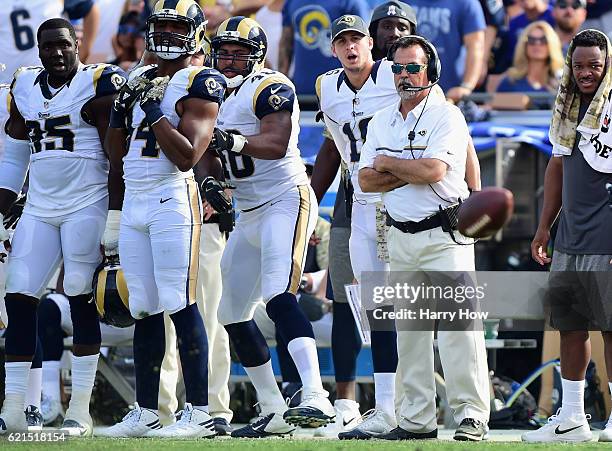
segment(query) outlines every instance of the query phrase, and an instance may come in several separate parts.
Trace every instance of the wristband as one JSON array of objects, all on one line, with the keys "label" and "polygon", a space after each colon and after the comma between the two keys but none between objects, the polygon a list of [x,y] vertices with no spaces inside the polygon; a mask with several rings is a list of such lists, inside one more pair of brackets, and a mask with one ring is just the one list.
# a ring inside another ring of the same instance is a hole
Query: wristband
[{"label": "wristband", "polygon": [[164,117],[164,115],[159,104],[155,102],[148,102],[141,106],[141,107],[145,113],[147,121],[151,127]]}]

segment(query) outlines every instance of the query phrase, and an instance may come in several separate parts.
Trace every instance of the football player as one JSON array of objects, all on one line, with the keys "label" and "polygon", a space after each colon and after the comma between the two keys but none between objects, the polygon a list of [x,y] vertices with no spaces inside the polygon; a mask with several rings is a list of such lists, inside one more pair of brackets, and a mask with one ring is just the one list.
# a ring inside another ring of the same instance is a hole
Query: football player
[{"label": "football player", "polygon": [[[136,321],[133,338],[137,405],[121,421],[104,432],[108,436],[210,437],[215,435],[213,421],[208,412],[207,356],[208,352],[205,328],[196,303],[196,289],[202,216],[199,190],[194,180],[192,169],[209,145],[218,111],[225,92],[225,79],[211,68],[190,66],[191,57],[201,49],[205,36],[205,16],[195,0],[158,0],[147,22],[146,47],[158,57],[158,65],[140,67],[131,73],[130,78],[114,104],[106,144],[111,160],[109,212],[103,243],[108,256],[118,251],[130,295],[130,310]],[[179,421],[164,428],[160,427],[158,413],[159,370],[164,356],[164,312],[168,312],[175,327],[186,392],[186,402]]]},{"label": "football player", "polygon": [[[230,336],[239,358],[257,391],[262,413],[260,420],[233,432],[233,437],[260,437],[291,432],[296,428],[287,424],[320,426],[333,420],[334,411],[322,386],[312,326],[297,305],[296,293],[301,279],[308,241],[316,223],[317,207],[297,145],[299,130],[299,108],[293,83],[279,72],[263,69],[267,45],[266,34],[253,19],[237,16],[222,22],[211,42],[213,64],[227,79],[229,93],[221,107],[212,146],[221,156],[226,179],[235,187],[233,194],[240,214],[222,257],[222,295],[218,316]],[[303,396],[300,406],[288,410],[274,378],[267,343],[253,320],[253,311],[261,298],[265,302],[267,312],[285,341],[303,382]],[[208,178],[204,183],[207,200],[213,205],[223,205],[223,191],[214,179]]]},{"label": "football player", "polygon": [[25,429],[23,405],[30,366],[37,340],[36,321],[38,300],[62,259],[65,267],[64,287],[70,303],[72,320],[75,326],[72,364],[73,392],[63,426],[68,434],[90,435],[92,431],[89,403],[97,366],[100,343],[100,332],[95,306],[90,303],[94,270],[101,261],[99,241],[103,233],[108,201],[107,181],[108,163],[101,142],[106,134],[113,98],[125,81],[124,73],[117,67],[105,64],[84,66],[79,63],[77,41],[73,27],[67,20],[57,18],[45,21],[37,31],[39,55],[44,66],[22,68],[15,73],[11,91],[12,96],[4,157],[0,165],[0,214],[5,215],[21,189],[29,166],[29,188],[26,204],[11,243],[4,227],[0,225],[0,238],[10,252],[8,264],[5,301],[9,322],[6,334],[6,395],[0,419],[0,433]]}]

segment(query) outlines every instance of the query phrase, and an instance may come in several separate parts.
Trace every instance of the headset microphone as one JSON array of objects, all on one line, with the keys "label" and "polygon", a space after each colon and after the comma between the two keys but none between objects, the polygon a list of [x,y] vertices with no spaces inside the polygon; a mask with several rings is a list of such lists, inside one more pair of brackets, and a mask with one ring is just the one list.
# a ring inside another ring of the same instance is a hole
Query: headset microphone
[{"label": "headset microphone", "polygon": [[402,85],[402,91],[417,92],[419,92],[430,88],[434,86],[439,82],[437,81],[434,82],[429,84],[425,86],[419,87],[415,87],[406,85]]}]

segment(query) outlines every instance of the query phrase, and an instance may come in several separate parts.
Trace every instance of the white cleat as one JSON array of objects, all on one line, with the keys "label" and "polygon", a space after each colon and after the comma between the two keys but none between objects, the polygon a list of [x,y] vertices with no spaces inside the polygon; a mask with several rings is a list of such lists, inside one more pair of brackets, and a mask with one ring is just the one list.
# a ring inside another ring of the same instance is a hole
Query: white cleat
[{"label": "white cleat", "polygon": [[4,408],[0,414],[0,435],[4,435],[13,432],[26,432],[27,428],[26,415],[24,411],[20,408],[15,409],[9,408],[8,409]]},{"label": "white cleat", "polygon": [[89,420],[78,420],[70,419],[66,418],[61,426],[60,431],[71,437],[91,437],[93,434],[93,422],[90,416]]},{"label": "white cleat", "polygon": [[599,433],[599,437],[598,441],[601,442],[612,442],[612,422],[608,421],[605,428]]},{"label": "white cleat", "polygon": [[194,409],[190,403],[186,403],[180,418],[176,423],[148,433],[147,437],[182,439],[205,438],[213,438],[216,434],[213,418],[207,412],[198,409]]},{"label": "white cleat", "polygon": [[57,419],[64,416],[64,412],[63,407],[60,400],[47,396],[43,394],[41,402],[41,406],[40,411],[43,417],[44,425],[48,425],[52,423]]},{"label": "white cleat", "polygon": [[37,407],[33,405],[26,406],[25,413],[28,431],[29,432],[37,432],[42,431],[43,427],[43,418],[40,411]]},{"label": "white cleat", "polygon": [[302,402],[296,407],[290,408],[285,412],[283,416],[286,422],[295,426],[310,427],[318,427],[326,425],[332,422],[335,417],[335,410],[328,398],[329,393],[323,390],[306,393],[302,392]]},{"label": "white cleat", "polygon": [[151,432],[162,428],[157,414],[148,409],[141,409],[136,402],[134,408],[123,417],[122,421],[110,427],[96,433],[97,436],[112,437],[143,437],[148,436]]},{"label": "white cleat", "polygon": [[350,430],[339,433],[338,438],[342,440],[347,439],[355,439],[360,440],[375,438],[383,434],[389,433],[392,430],[397,426],[396,419],[382,410],[372,409],[363,415],[361,424]]},{"label": "white cleat", "polygon": [[536,430],[527,432],[522,435],[522,441],[529,442],[584,442],[592,440],[592,434],[588,422],[588,417],[583,415],[579,416],[573,416],[568,418],[560,417],[560,409],[557,414],[550,417],[547,424]]},{"label": "white cleat", "polygon": [[337,438],[339,433],[352,429],[358,425],[361,421],[361,414],[359,410],[359,404],[353,400],[343,399],[337,399],[334,403],[335,417],[334,421],[327,425],[317,428],[314,433],[314,437]]}]

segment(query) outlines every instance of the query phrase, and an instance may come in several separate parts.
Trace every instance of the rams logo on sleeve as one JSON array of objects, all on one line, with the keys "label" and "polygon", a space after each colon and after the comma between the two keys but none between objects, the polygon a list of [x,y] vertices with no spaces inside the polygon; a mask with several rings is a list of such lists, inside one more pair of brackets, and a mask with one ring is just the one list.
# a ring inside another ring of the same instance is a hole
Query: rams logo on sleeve
[{"label": "rams logo on sleeve", "polygon": [[285,97],[277,95],[278,94],[272,94],[268,99],[269,104],[275,111],[279,111],[285,103],[289,101],[289,99]]},{"label": "rams logo on sleeve", "polygon": [[220,83],[219,83],[213,78],[207,78],[204,84],[209,94],[213,95],[218,91],[222,90],[223,88]]},{"label": "rams logo on sleeve", "polygon": [[113,73],[111,76],[110,81],[117,91],[125,84],[126,80],[123,76],[117,73]]}]

